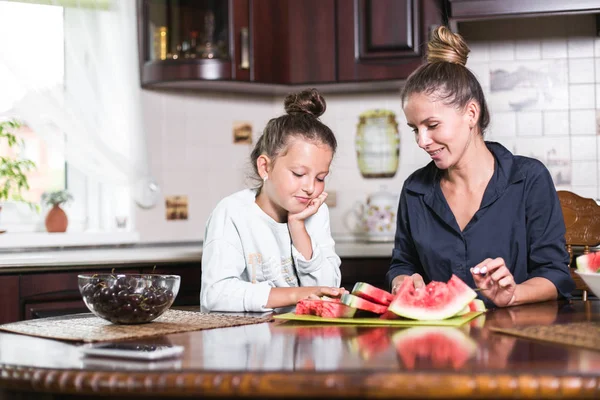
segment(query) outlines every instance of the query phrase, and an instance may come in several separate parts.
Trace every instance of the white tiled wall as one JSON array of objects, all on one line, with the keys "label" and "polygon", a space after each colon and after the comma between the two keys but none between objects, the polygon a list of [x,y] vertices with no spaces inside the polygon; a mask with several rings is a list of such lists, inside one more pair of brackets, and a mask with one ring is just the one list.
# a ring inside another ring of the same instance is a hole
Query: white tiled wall
[{"label": "white tiled wall", "polygon": [[272,98],[237,94],[210,93],[193,91],[185,92],[143,91],[143,102],[149,155],[152,171],[161,188],[163,196],[178,195],[187,195],[189,204],[188,220],[166,220],[164,199],[156,208],[145,210],[137,209],[136,226],[144,242],[202,240],[204,226],[209,213],[220,198],[243,187],[246,175],[248,159],[251,149],[249,145],[234,145],[232,139],[232,125],[234,121],[250,121],[255,129],[262,129],[274,111]]},{"label": "white tiled wall", "polygon": [[[252,146],[232,143],[232,126],[235,121],[247,121],[252,123],[254,130],[253,141],[257,139],[268,120],[283,113],[283,96],[271,97],[221,93],[144,91],[143,100],[148,147],[152,169],[164,195],[187,195],[189,202],[189,219],[185,221],[166,221],[163,201],[154,209],[137,211],[136,224],[144,242],[201,240],[208,215],[219,199],[246,186],[249,167],[249,156]],[[366,196],[385,187],[392,192],[399,192],[403,181],[413,170],[428,162],[426,153],[418,152],[401,110],[398,90],[387,92],[326,95],[327,110],[322,119],[336,134],[339,145],[327,184],[327,190],[337,192],[337,206],[331,209],[332,230],[336,236],[347,235],[356,222],[351,212],[357,202],[366,200]],[[354,143],[359,114],[373,108],[383,108],[395,111],[401,134],[401,166],[395,177],[390,179],[363,179],[358,170]]]},{"label": "white tiled wall", "polygon": [[491,113],[492,123],[487,138],[501,142],[519,154],[533,156],[545,162],[553,175],[557,188],[571,190],[583,196],[595,198],[600,198],[599,173],[598,175],[600,143],[597,138],[597,109],[600,102],[600,38],[596,38],[596,21],[593,15],[564,16],[463,23],[459,26],[459,30],[467,40],[472,51],[467,66],[478,76],[486,94]]},{"label": "white tiled wall", "polygon": [[[600,102],[600,41],[595,35],[595,17],[579,16],[490,21],[459,25],[460,31],[465,35],[472,50],[468,65],[478,77],[486,93],[493,120],[486,138],[501,142],[513,152],[539,158],[549,166],[558,188],[572,190],[584,196],[600,198],[598,173],[600,146],[596,131],[596,109]],[[250,145],[235,145],[232,141],[232,124],[236,121],[248,121],[253,124],[255,141],[269,118],[283,113],[282,96],[273,97],[193,91],[185,92],[144,91],[143,96],[146,129],[152,169],[165,195],[188,195],[190,207],[188,221],[166,221],[164,203],[151,210],[139,210],[136,216],[137,226],[144,241],[172,241],[201,240],[207,216],[219,199],[245,186]],[[332,230],[337,237],[348,236],[355,222],[352,211],[357,202],[365,201],[368,194],[384,188],[397,195],[408,174],[429,162],[427,155],[417,148],[402,112],[398,90],[387,92],[326,95],[328,110],[321,119],[333,129],[338,139],[339,145],[326,189],[337,193],[337,206],[331,208]],[[400,132],[400,167],[395,177],[388,179],[363,179],[358,170],[354,145],[359,114],[373,108],[384,108],[395,112]],[[507,74],[516,81],[491,79],[493,72]],[[499,85],[505,90],[491,90]]]}]

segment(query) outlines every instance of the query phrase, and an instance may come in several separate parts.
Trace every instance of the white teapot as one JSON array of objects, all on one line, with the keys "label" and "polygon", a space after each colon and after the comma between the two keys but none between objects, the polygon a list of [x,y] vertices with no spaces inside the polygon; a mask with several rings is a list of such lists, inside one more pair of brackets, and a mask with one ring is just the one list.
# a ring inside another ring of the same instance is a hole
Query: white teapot
[{"label": "white teapot", "polygon": [[380,191],[374,193],[368,196],[366,203],[357,203],[354,208],[353,213],[357,217],[359,222],[356,228],[359,234],[369,241],[393,241],[396,229],[396,219],[399,200],[399,196],[387,192],[383,186]]}]

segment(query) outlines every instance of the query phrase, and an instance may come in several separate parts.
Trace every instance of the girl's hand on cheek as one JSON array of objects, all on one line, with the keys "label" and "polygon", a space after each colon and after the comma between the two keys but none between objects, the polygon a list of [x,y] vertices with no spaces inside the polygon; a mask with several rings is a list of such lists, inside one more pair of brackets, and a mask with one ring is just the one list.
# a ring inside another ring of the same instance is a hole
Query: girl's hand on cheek
[{"label": "girl's hand on cheek", "polygon": [[313,215],[317,212],[319,208],[324,202],[327,197],[327,192],[322,192],[319,196],[315,198],[308,202],[307,207],[298,213],[295,214],[291,213],[288,214],[288,221],[303,221],[307,218]]}]

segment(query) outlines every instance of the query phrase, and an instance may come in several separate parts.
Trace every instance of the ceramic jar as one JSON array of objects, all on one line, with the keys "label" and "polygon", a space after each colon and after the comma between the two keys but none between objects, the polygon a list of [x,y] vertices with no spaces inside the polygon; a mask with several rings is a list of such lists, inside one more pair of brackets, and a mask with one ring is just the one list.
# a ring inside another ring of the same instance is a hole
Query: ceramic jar
[{"label": "ceramic jar", "polygon": [[368,178],[389,178],[395,176],[399,163],[399,150],[400,140],[398,128],[395,115],[392,111],[386,110],[374,109],[360,114],[355,143],[356,147],[357,160],[359,169],[363,177]]}]

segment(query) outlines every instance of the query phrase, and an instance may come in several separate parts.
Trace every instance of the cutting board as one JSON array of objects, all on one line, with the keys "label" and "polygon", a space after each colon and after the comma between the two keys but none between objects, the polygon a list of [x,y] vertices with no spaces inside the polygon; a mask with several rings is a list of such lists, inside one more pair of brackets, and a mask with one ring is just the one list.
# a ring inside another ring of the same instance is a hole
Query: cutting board
[{"label": "cutting board", "polygon": [[313,315],[298,315],[293,312],[277,315],[273,315],[273,318],[283,320],[306,321],[310,322],[331,323],[344,324],[367,325],[400,326],[447,326],[458,327],[484,313],[481,311],[473,311],[458,317],[455,317],[443,320],[438,320],[422,321],[406,319],[382,319],[375,317],[349,318],[326,318]]}]

